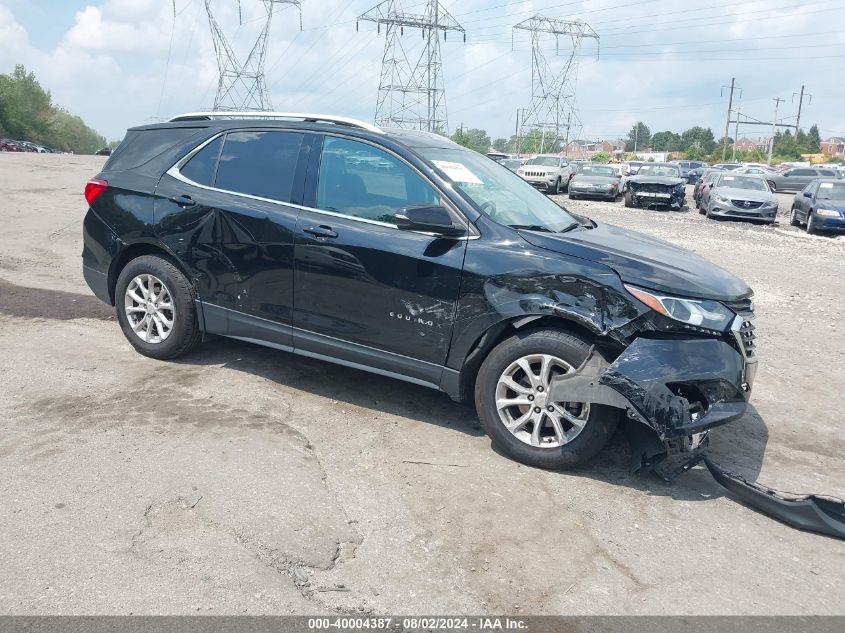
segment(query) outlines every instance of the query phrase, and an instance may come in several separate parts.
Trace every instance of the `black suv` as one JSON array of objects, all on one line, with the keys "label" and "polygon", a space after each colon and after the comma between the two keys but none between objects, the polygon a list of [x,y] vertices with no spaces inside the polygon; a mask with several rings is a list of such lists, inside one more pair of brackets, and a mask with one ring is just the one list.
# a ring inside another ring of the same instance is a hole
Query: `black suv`
[{"label": "black suv", "polygon": [[444,391],[455,400],[472,402],[493,442],[512,457],[531,465],[559,469],[583,463],[603,447],[621,420],[653,439],[648,457],[694,453],[706,430],[743,414],[756,367],[749,287],[741,280],[692,253],[654,238],[567,212],[504,167],[441,136],[410,130],[386,130],[342,117],[264,113],[197,113],[131,129],[84,194],[90,207],[84,222],[83,274],[96,296],[114,306],[126,337],[141,354],[166,360],[191,351],[206,334],[217,334],[370,371]]}]

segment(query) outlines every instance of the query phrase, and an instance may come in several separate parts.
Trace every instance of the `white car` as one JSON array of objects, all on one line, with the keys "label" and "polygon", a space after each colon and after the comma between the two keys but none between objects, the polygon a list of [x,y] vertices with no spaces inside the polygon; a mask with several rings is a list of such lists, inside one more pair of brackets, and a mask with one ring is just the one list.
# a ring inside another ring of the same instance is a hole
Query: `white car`
[{"label": "white car", "polygon": [[569,163],[567,159],[557,154],[540,154],[528,160],[516,173],[531,185],[550,194],[557,194],[569,184]]}]

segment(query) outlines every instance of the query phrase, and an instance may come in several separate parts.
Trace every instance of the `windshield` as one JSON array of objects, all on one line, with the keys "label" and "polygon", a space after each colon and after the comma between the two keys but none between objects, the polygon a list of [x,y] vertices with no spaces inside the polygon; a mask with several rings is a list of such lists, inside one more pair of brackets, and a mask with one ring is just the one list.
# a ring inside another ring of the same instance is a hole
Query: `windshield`
[{"label": "windshield", "polygon": [[427,147],[416,150],[453,182],[456,189],[472,202],[482,212],[496,222],[507,226],[536,227],[540,230],[559,231],[566,229],[577,222],[568,212],[526,182],[521,177],[481,155],[469,150]]},{"label": "windshield", "polygon": [[840,182],[832,183],[824,182],[819,185],[819,190],[817,196],[820,199],[845,200],[845,182]]},{"label": "windshield", "polygon": [[522,165],[522,161],[515,159],[501,160],[501,164],[508,168],[513,170],[518,168]]},{"label": "windshield", "polygon": [[680,177],[680,171],[678,167],[673,165],[659,165],[645,164],[640,167],[638,174],[641,175],[662,176],[671,177]]},{"label": "windshield", "polygon": [[731,188],[764,191],[768,191],[768,187],[764,181],[757,177],[737,175],[723,175],[719,181],[719,186]]},{"label": "windshield", "polygon": [[545,166],[556,167],[560,166],[560,158],[552,156],[538,156],[528,160],[526,164],[529,165],[536,165]]},{"label": "windshield", "polygon": [[579,174],[594,176],[615,177],[616,173],[615,168],[607,166],[585,165],[580,169]]}]

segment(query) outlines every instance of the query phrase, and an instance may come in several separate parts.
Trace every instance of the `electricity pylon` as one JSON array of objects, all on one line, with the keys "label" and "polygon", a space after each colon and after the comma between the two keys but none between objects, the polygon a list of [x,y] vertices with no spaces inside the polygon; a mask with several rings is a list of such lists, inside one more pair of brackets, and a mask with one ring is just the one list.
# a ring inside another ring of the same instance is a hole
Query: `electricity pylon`
[{"label": "electricity pylon", "polygon": [[[540,146],[541,153],[547,149],[559,151],[562,139],[561,130],[565,128],[565,143],[569,141],[571,128],[581,130],[575,99],[575,88],[577,77],[577,53],[584,38],[599,40],[598,34],[586,23],[578,20],[567,21],[536,15],[513,26],[513,30],[530,31],[532,47],[532,95],[530,103],[524,113],[519,138],[524,139],[530,130],[539,130],[541,135]],[[569,39],[562,65],[555,64],[555,68],[548,62],[541,46],[542,34],[552,34],[555,39],[555,56],[561,55],[561,36]]]},{"label": "electricity pylon", "polygon": [[[425,130],[445,134],[448,130],[445,87],[443,79],[439,36],[441,32],[445,41],[449,31],[461,32],[466,41],[465,30],[449,13],[438,0],[428,0],[423,14],[406,13],[402,10],[399,0],[385,0],[360,16],[358,20],[376,22],[379,33],[383,24],[387,30],[374,121],[378,126]],[[407,38],[403,40],[405,27],[412,29],[420,29],[424,43],[423,50],[418,56],[406,48]]]},{"label": "electricity pylon", "polygon": [[[212,35],[219,73],[218,86],[214,102],[214,110],[233,111],[253,110],[262,111],[273,110],[264,75],[264,69],[270,25],[276,5],[294,5],[299,11],[300,30],[302,28],[301,11],[301,0],[260,0],[266,12],[266,17],[262,16],[263,26],[243,64],[239,61],[228,39],[214,16],[211,6],[212,0],[205,0],[205,6]],[[243,25],[241,6],[241,0],[237,0],[240,25]]]}]

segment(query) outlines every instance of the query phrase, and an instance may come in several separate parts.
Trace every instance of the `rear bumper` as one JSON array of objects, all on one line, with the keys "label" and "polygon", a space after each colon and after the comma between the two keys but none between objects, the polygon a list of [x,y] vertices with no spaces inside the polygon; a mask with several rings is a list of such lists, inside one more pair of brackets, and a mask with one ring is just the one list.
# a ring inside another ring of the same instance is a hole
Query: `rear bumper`
[{"label": "rear bumper", "polygon": [[590,402],[626,409],[630,417],[650,426],[662,441],[694,435],[737,419],[745,412],[757,367],[756,359],[747,359],[731,345],[720,339],[657,339],[637,338],[609,367],[592,371],[598,365],[587,363],[576,372],[559,377],[552,383],[551,394],[555,401]]}]

